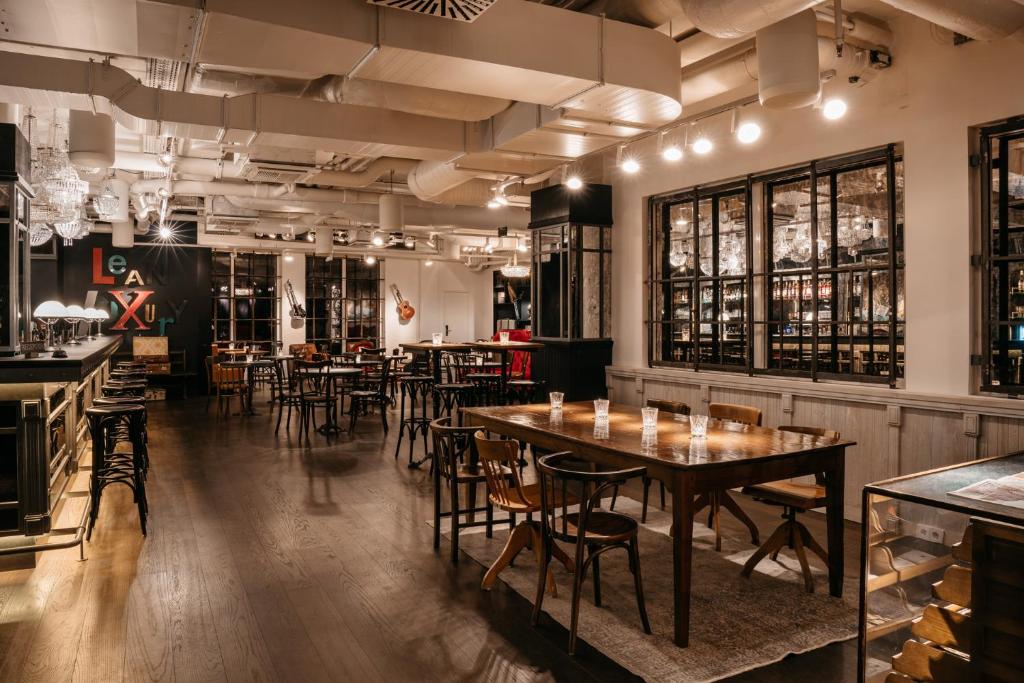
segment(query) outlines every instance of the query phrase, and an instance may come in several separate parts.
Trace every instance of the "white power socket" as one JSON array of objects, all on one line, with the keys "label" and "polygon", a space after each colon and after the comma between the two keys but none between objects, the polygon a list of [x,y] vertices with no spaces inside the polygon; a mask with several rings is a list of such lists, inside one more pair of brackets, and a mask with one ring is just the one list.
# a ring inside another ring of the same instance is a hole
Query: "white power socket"
[{"label": "white power socket", "polygon": [[942,544],[944,541],[945,530],[939,527],[922,524],[918,524],[916,528],[916,536],[921,539],[929,542]]}]

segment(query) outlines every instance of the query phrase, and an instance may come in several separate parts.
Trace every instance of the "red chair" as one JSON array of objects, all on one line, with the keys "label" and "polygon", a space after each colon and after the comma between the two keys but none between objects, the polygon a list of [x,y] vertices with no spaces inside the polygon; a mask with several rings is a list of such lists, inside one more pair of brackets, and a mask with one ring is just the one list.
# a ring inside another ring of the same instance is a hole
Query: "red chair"
[{"label": "red chair", "polygon": [[[509,372],[509,378],[531,379],[531,362],[532,356],[529,352],[521,351],[512,351]],[[525,342],[530,341],[532,336],[530,330],[508,330],[509,334],[509,340],[514,341]],[[492,341],[500,341],[499,333],[497,331],[492,337]]]}]

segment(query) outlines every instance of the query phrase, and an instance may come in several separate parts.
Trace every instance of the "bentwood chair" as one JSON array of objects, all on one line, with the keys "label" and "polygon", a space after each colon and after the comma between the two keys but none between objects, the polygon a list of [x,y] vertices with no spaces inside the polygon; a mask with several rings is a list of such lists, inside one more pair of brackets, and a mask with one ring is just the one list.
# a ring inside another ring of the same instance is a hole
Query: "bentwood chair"
[{"label": "bentwood chair", "polygon": [[[449,517],[451,524],[451,562],[458,563],[459,534],[462,529],[480,526],[486,526],[486,537],[492,537],[494,521],[492,501],[485,495],[484,506],[476,505],[476,491],[481,483],[486,484],[486,477],[483,469],[477,461],[474,437],[477,427],[452,426],[452,417],[437,418],[429,425],[433,441],[434,519],[434,533],[433,546],[436,551],[440,546],[442,517]],[[448,489],[449,505],[447,511],[442,510],[442,489],[445,485]],[[516,515],[511,513],[508,520],[510,530],[516,526]],[[467,506],[463,506],[460,488],[464,486]],[[474,515],[482,512],[486,515],[483,521],[473,519]]]},{"label": "bentwood chair", "polygon": [[244,409],[246,389],[243,368],[224,368],[212,356],[205,359],[208,385],[207,404],[208,409],[211,397],[216,395],[218,406],[218,411],[223,411],[225,406],[225,398],[229,405],[231,397],[238,397],[241,405],[240,409]]},{"label": "bentwood chair", "polygon": [[353,390],[350,394],[350,433],[354,430],[359,413],[367,414],[370,406],[376,407],[380,414],[384,434],[388,433],[387,409],[390,405],[390,398],[388,393],[391,373],[392,358],[384,358],[381,365],[379,374],[375,380],[375,384],[367,389]]},{"label": "bentwood chair", "polygon": [[[542,520],[540,564],[536,598],[531,623],[538,625],[545,589],[545,578],[556,540],[575,544],[569,647],[568,653],[574,656],[576,649],[580,598],[587,571],[592,568],[594,604],[601,607],[600,556],[613,548],[627,551],[642,627],[645,633],[651,633],[643,592],[638,545],[638,522],[624,514],[599,509],[601,497],[632,478],[645,476],[646,469],[641,467],[612,471],[599,471],[593,463],[581,460],[570,453],[563,452],[543,456],[537,459],[541,499]],[[580,502],[577,511],[569,511],[569,500]]]},{"label": "bentwood chair", "polygon": [[[732,497],[726,489],[718,489],[698,497],[694,506],[694,516],[705,507],[710,507],[707,525],[715,530],[715,550],[721,550],[721,537],[719,521],[721,508],[725,507],[740,521],[747,527],[751,534],[751,542],[755,545],[759,545],[759,534],[757,526]],[[760,426],[762,422],[762,414],[760,410],[750,406],[720,403],[710,403],[708,408],[709,418],[740,423],[753,426]]]},{"label": "bentwood chair", "polygon": [[[797,520],[798,513],[825,506],[827,498],[822,474],[815,474],[815,484],[792,481],[777,481],[744,487],[742,492],[762,502],[783,508],[783,522],[746,562],[741,574],[747,578],[759,562],[768,554],[775,561],[782,546],[787,546],[794,551],[798,559],[807,592],[814,592],[813,578],[807,560],[805,548],[810,549],[828,566],[827,553],[811,535],[807,527]],[[835,431],[817,427],[779,426],[778,430],[799,434],[839,440],[840,434]]]},{"label": "bentwood chair", "polygon": [[273,369],[274,373],[274,388],[273,399],[278,411],[275,434],[279,432],[283,413],[287,407],[287,415],[285,419],[286,431],[289,431],[293,407],[301,416],[301,397],[297,387],[295,373],[291,370],[293,360],[278,359],[274,361]]},{"label": "bentwood chair", "polygon": [[333,380],[329,373],[331,365],[329,361],[311,361],[295,360],[293,366],[297,381],[300,409],[300,431],[304,431],[308,439],[309,423],[316,429],[315,410],[319,408],[325,409],[324,423],[328,423],[330,412],[336,409],[337,397],[329,394],[328,383]]},{"label": "bentwood chair", "polygon": [[[520,551],[528,547],[532,549],[540,565],[542,544],[540,523],[532,520],[532,515],[542,509],[542,503],[539,484],[523,484],[519,469],[519,449],[516,441],[488,439],[482,431],[477,431],[474,437],[480,464],[486,478],[489,500],[496,507],[507,512],[513,517],[520,514],[527,515],[527,520],[514,526],[502,552],[487,571],[481,583],[481,588],[488,591],[492,588],[502,570],[511,564]],[[552,544],[550,552],[572,572],[575,563],[559,548]],[[546,584],[551,595],[557,595],[553,574],[547,567],[540,576],[540,581]],[[557,491],[549,500],[549,505],[562,505],[562,500]],[[573,500],[570,505],[579,501]]]}]

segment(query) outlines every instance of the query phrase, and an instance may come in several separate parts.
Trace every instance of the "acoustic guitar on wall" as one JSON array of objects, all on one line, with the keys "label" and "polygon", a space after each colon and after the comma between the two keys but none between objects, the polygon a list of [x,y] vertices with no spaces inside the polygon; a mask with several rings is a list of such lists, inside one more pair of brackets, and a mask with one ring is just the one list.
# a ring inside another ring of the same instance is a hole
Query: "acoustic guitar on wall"
[{"label": "acoustic guitar on wall", "polygon": [[397,305],[396,310],[400,320],[405,321],[411,320],[415,314],[415,308],[401,295],[400,291],[396,285],[392,283],[391,289],[395,297]]}]

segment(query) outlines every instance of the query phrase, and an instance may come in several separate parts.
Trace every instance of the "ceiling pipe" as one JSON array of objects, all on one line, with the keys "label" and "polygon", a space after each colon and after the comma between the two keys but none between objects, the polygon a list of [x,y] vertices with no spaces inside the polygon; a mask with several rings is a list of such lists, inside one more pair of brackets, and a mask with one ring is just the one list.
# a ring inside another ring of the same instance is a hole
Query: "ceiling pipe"
[{"label": "ceiling pipe", "polygon": [[683,12],[702,32],[721,38],[734,38],[746,36],[816,5],[821,0],[680,0]]},{"label": "ceiling pipe", "polygon": [[434,201],[441,195],[448,191],[473,179],[479,174],[475,171],[460,170],[451,162],[428,162],[419,163],[407,176],[407,183],[410,189],[415,196],[425,201]]},{"label": "ceiling pipe", "polygon": [[990,41],[1005,38],[1024,29],[1024,3],[1007,0],[881,0],[886,4],[950,30],[977,40]]},{"label": "ceiling pipe", "polygon": [[[239,177],[242,169],[242,164],[229,162],[221,159],[209,159],[193,157],[176,157],[173,162],[173,169],[176,173],[190,175],[201,176],[213,179],[232,178]],[[138,153],[117,151],[114,160],[113,167],[127,171],[153,173],[167,173],[171,169],[159,160],[159,155],[155,154]]]}]

